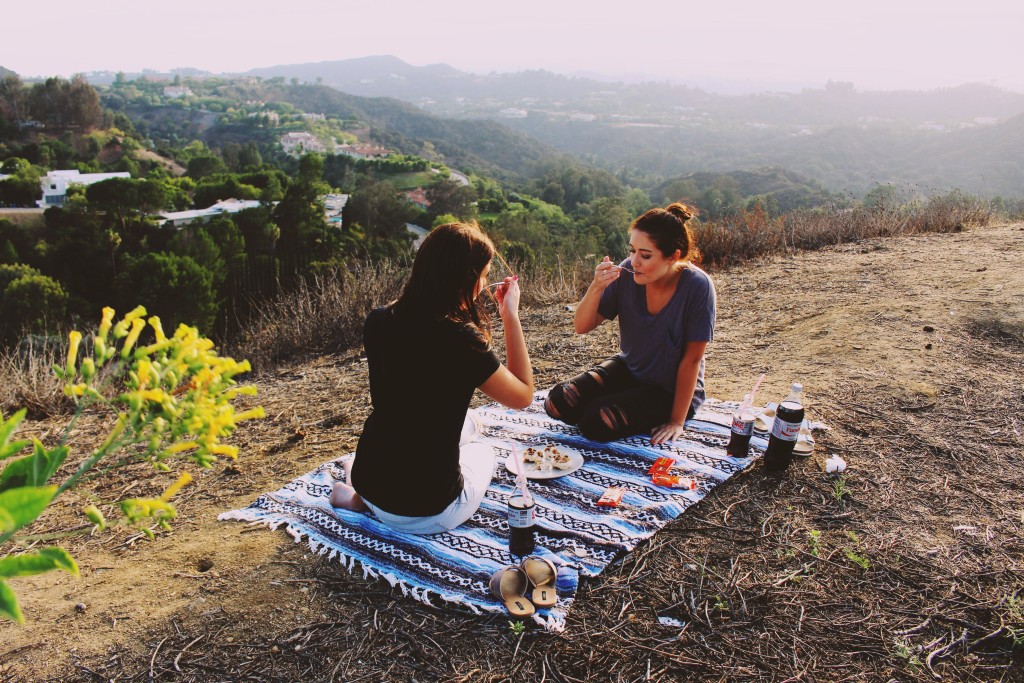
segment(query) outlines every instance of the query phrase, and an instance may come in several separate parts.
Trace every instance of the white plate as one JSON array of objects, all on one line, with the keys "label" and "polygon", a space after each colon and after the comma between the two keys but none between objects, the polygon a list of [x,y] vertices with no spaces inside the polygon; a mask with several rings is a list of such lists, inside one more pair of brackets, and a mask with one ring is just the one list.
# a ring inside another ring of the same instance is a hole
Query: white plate
[{"label": "white plate", "polygon": [[[538,469],[538,464],[531,462],[523,462],[523,472],[527,479],[549,479],[558,478],[573,473],[585,464],[583,455],[573,449],[557,444],[558,451],[568,456],[570,460],[569,468],[561,469],[552,467],[551,471],[542,471]],[[518,474],[511,453],[505,458],[505,468],[514,475]],[[527,446],[515,449],[517,454],[522,458]],[[532,446],[542,450],[543,446]]]}]

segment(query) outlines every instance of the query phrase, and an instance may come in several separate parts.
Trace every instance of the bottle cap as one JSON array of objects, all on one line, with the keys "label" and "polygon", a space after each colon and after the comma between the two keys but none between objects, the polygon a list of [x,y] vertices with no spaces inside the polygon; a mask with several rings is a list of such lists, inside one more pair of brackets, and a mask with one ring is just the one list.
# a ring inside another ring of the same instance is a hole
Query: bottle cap
[{"label": "bottle cap", "polygon": [[791,387],[791,390],[795,392],[802,392],[802,384],[798,382],[794,382]]}]

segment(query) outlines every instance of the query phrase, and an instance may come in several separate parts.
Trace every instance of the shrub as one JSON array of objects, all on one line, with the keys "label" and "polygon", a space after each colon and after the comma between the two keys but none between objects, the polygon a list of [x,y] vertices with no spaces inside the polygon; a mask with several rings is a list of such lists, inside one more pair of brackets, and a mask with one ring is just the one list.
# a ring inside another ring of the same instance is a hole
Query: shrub
[{"label": "shrub", "polygon": [[[250,369],[248,363],[217,356],[210,340],[200,337],[196,329],[181,324],[171,338],[165,335],[158,317],[148,319],[154,343],[138,344],[146,324],[144,308],[138,307],[115,325],[113,309],[105,308],[99,329],[91,339],[91,353],[81,353],[82,333],[71,331],[65,364],[53,369],[65,383],[64,392],[78,407],[57,445],[49,448],[38,441],[11,441],[26,412],[24,408],[5,421],[0,418],[0,461],[6,464],[0,472],[0,549],[41,515],[62,492],[74,487],[103,463],[99,476],[136,461],[148,462],[157,470],[170,471],[170,463],[185,459],[207,468],[220,456],[236,457],[238,448],[221,443],[244,420],[264,416],[261,407],[236,414],[232,401],[240,395],[254,395],[255,387],[236,387],[233,377]],[[37,548],[33,543],[30,551],[7,554],[0,559],[0,615],[20,622],[24,619],[8,579],[60,569],[78,575],[77,564],[65,550],[55,547]],[[69,454],[67,440],[78,417],[86,410],[105,409],[117,417],[108,435],[71,473],[58,483],[52,481]],[[192,478],[186,471],[158,498],[120,500],[121,523],[137,526],[151,538],[154,526],[167,529],[176,512],[170,498]],[[108,524],[105,514],[94,504],[82,511],[100,530]],[[19,457],[31,445],[31,453]]]}]

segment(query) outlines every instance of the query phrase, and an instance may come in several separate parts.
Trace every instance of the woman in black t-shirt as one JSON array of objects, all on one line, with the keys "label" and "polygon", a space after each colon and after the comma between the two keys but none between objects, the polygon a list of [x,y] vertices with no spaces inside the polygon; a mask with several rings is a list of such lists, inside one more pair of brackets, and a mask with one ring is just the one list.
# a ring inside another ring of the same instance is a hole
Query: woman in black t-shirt
[{"label": "woman in black t-shirt", "polygon": [[468,519],[479,506],[495,469],[496,455],[492,448],[463,437],[469,404],[475,388],[507,407],[526,408],[534,399],[532,370],[518,314],[520,288],[514,275],[495,285],[495,297],[505,333],[507,368],[490,349],[490,323],[478,297],[486,288],[495,246],[475,223],[452,223],[436,227],[422,243],[401,296],[393,303],[370,312],[364,330],[364,345],[368,364],[372,411],[365,424],[347,484],[336,482],[330,499],[333,506],[355,510],[370,508],[383,523],[408,533],[427,534],[450,530]]}]

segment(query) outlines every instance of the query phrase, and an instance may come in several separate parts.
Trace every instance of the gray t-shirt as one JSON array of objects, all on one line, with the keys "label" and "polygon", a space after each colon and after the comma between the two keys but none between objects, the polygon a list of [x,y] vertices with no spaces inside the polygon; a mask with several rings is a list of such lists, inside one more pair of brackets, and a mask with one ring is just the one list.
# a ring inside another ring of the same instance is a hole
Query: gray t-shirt
[{"label": "gray t-shirt", "polygon": [[[713,340],[716,312],[716,297],[714,285],[706,272],[689,263],[680,278],[673,296],[663,309],[653,316],[648,312],[646,300],[646,287],[635,283],[633,276],[624,271],[602,294],[598,309],[601,316],[609,321],[619,317],[621,351],[619,355],[626,363],[632,375],[638,380],[660,386],[674,394],[678,368],[687,342],[709,342]],[[705,361],[701,358],[696,387],[691,405],[695,411],[705,400],[704,383]],[[628,259],[620,265],[628,266]]]}]

